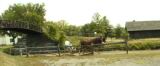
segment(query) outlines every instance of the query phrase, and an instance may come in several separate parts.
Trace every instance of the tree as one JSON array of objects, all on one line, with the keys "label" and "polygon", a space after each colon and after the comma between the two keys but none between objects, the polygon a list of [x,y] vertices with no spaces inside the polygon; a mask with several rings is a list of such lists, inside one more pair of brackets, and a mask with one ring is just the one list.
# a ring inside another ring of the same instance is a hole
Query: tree
[{"label": "tree", "polygon": [[[4,11],[6,12],[2,13],[1,18],[3,20],[7,20],[20,21],[24,21],[25,22],[34,24],[38,26],[43,26],[43,21],[45,21],[45,17],[44,19],[45,13],[44,4],[35,4],[30,3],[26,4],[16,4],[9,6],[10,7],[6,10]],[[19,35],[21,34],[18,32],[10,31],[9,33],[3,32],[6,34],[14,38],[12,39],[15,40],[15,38]]]},{"label": "tree", "polygon": [[80,30],[82,35],[85,36],[93,36],[93,32],[94,32],[92,28],[91,29],[90,24],[84,24],[86,25],[82,26],[81,30]]},{"label": "tree", "polygon": [[101,22],[97,25],[99,25],[99,29],[100,33],[105,34],[107,32],[108,32],[109,27],[110,27],[109,23],[109,19],[108,21],[105,15],[100,21]]},{"label": "tree", "polygon": [[84,33],[85,35],[88,34],[92,36],[95,36],[93,35],[94,33],[95,32],[101,35],[105,35],[105,32],[106,34],[109,28],[109,20],[107,20],[106,16],[100,17],[102,16],[98,13],[95,13],[93,16],[93,18],[91,22],[92,23],[85,24],[84,27],[83,25],[81,30],[83,35]]},{"label": "tree", "polygon": [[118,24],[115,29],[116,38],[120,38],[121,37],[123,28]]},{"label": "tree", "polygon": [[110,37],[112,39],[114,36],[115,38],[115,31],[114,27],[110,25],[109,29],[108,30],[105,35],[106,37]]},{"label": "tree", "polygon": [[26,4],[16,4],[9,6],[10,7],[6,10],[4,11],[6,12],[2,13],[2,19],[7,20],[11,20],[15,21],[15,20],[19,21],[23,21],[31,23],[33,23],[40,26],[43,25],[43,21],[45,21],[45,17],[44,19],[45,13],[44,4],[35,4],[30,3]]},{"label": "tree", "polygon": [[67,36],[74,36],[79,35],[80,31],[80,27],[73,25],[69,25],[69,27],[68,25],[64,31]]},{"label": "tree", "polygon": [[115,37],[118,38],[125,38],[129,36],[128,33],[125,28],[122,27],[118,24],[116,28],[115,29]]},{"label": "tree", "polygon": [[59,30],[57,31],[61,31],[65,33],[64,34],[68,36],[72,36],[79,35],[80,29],[80,27],[73,25],[69,25],[65,20],[61,20],[56,22],[51,21],[47,22],[53,25],[51,26],[55,26],[53,27]]},{"label": "tree", "polygon": [[58,40],[57,35],[58,33],[57,32],[58,30],[54,27],[52,25],[48,25],[48,29],[47,27],[48,31],[47,29],[48,32],[46,33],[50,39],[54,40]]},{"label": "tree", "polygon": [[61,31],[65,31],[67,29],[68,25],[68,24],[65,20],[61,20],[57,22],[55,22],[55,23],[59,29]]},{"label": "tree", "polygon": [[64,42],[66,38],[66,36],[64,32],[62,31],[60,32],[59,33],[59,40],[58,38],[61,50],[63,47],[64,49]]},{"label": "tree", "polygon": [[122,34],[122,38],[126,40],[127,39],[128,41],[129,37],[129,34],[125,28],[124,27]]},{"label": "tree", "polygon": [[59,41],[58,42],[60,46],[60,48],[63,48],[65,39],[66,39],[66,36],[63,30],[62,32],[60,29],[60,27],[58,27],[58,26],[55,22],[49,21],[44,23],[45,24],[44,31],[45,35],[46,35],[51,39],[55,41]]}]

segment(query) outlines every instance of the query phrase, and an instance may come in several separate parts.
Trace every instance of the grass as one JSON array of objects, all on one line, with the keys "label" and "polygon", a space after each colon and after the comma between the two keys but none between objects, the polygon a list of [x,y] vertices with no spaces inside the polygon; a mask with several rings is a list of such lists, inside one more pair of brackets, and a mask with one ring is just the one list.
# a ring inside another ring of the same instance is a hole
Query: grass
[{"label": "grass", "polygon": [[11,58],[13,57],[4,53],[0,52],[0,66],[17,66],[16,62],[17,64],[17,61],[13,58]]},{"label": "grass", "polygon": [[3,45],[5,46],[0,46],[0,52],[10,53],[9,52],[9,48],[13,47],[10,45]]},{"label": "grass", "polygon": [[[160,40],[159,42],[160,38],[150,38],[148,39],[133,39],[128,41],[128,44],[129,50],[147,50],[160,49]],[[106,45],[105,50],[125,50],[126,46],[125,44],[111,44],[107,46]],[[106,42],[110,43],[115,42],[121,42],[124,40],[120,39],[111,39],[113,40],[110,39]]]}]

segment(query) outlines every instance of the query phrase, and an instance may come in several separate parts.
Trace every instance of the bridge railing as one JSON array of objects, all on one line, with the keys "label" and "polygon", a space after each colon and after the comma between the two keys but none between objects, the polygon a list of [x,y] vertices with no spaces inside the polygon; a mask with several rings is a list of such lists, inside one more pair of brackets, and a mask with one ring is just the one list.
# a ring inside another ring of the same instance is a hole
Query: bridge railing
[{"label": "bridge railing", "polygon": [[42,31],[41,26],[36,25],[36,24],[23,21],[18,21],[4,20],[0,20],[0,28],[19,28],[26,29],[34,31],[39,32],[41,33]]}]

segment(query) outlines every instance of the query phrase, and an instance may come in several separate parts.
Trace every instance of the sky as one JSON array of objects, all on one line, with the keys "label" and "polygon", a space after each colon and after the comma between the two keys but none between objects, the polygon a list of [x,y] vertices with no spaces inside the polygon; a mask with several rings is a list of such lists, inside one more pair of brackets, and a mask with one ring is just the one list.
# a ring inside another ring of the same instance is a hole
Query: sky
[{"label": "sky", "polygon": [[20,3],[24,4],[29,3],[44,3],[45,5],[46,13],[46,17],[45,15],[46,20],[55,21],[64,20],[70,24],[75,25],[83,25],[87,23],[91,22],[93,14],[94,15],[97,11],[100,15],[105,16],[106,16],[109,21],[111,25],[115,26],[118,24],[122,25],[120,26],[125,26],[125,23],[128,21],[134,21],[132,20],[138,21],[155,20],[160,20],[160,1],[158,0],[0,0],[0,14],[4,12],[9,6],[9,5],[13,5],[15,3]]}]

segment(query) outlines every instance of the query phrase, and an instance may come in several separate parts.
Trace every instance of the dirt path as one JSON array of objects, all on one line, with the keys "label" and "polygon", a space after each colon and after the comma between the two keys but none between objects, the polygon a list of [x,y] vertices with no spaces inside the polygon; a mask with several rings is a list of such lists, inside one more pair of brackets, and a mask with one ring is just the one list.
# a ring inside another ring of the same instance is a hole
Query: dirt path
[{"label": "dirt path", "polygon": [[152,58],[138,59],[123,59],[110,64],[107,64],[106,60],[103,58],[95,58],[93,59],[71,59],[69,60],[65,59],[61,59],[57,61],[55,61],[43,60],[42,63],[45,63],[46,66],[160,66],[160,62],[159,64],[160,60],[160,58]]},{"label": "dirt path", "polygon": [[118,61],[115,62],[111,64],[105,65],[108,66],[160,66],[160,58],[144,58],[142,59],[125,59]]},{"label": "dirt path", "polygon": [[160,66],[160,57],[159,53],[160,54],[159,50],[157,51],[131,51],[132,52],[128,55],[124,54],[125,52],[118,51],[112,52],[107,52],[109,53],[104,52],[99,55],[91,56],[91,57],[89,56],[85,58],[74,58],[74,57],[70,59],[65,58],[57,60],[58,61],[52,60],[42,60],[40,61],[46,65],[44,66]]},{"label": "dirt path", "polygon": [[65,59],[61,59],[58,61],[53,61],[45,60],[41,62],[46,63],[46,66],[106,66],[105,59],[101,58],[95,58],[93,59],[71,59],[69,60]]}]

